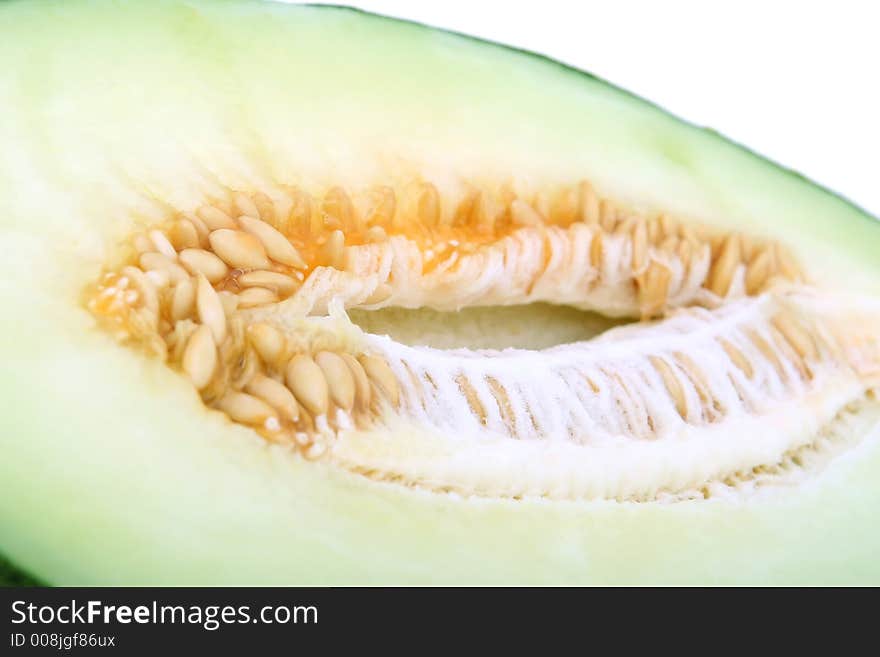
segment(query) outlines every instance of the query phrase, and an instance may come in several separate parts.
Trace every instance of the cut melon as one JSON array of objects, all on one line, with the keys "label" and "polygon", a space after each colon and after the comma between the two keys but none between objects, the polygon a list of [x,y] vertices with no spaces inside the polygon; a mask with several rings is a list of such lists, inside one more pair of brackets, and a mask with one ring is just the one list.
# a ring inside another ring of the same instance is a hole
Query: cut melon
[{"label": "cut melon", "polygon": [[8,266],[0,286],[4,372],[0,475],[0,553],[47,582],[59,584],[616,583],[878,583],[880,536],[872,517],[880,495],[880,224],[854,206],[775,164],[578,71],[536,56],[416,25],[339,8],[294,7],[264,2],[95,2],[3,3],[1,23],[0,233]]}]

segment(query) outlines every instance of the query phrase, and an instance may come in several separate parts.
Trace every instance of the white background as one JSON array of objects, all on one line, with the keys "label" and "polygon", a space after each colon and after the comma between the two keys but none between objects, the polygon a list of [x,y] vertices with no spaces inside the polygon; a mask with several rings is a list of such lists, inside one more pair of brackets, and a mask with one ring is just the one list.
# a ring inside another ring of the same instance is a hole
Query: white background
[{"label": "white background", "polygon": [[710,2],[612,0],[581,2],[554,0],[498,2],[487,0],[458,1],[348,0],[348,4],[370,11],[405,18],[536,51],[585,70],[644,97],[697,124],[711,126],[731,138],[839,192],[876,215],[880,214],[880,7],[872,0],[821,2],[762,1]]}]

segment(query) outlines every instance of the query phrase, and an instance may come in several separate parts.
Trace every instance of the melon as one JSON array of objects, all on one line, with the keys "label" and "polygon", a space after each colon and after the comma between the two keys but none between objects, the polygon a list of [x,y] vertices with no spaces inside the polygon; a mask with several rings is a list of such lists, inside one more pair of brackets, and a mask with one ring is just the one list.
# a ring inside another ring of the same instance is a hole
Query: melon
[{"label": "melon", "polygon": [[880,224],[854,205],[708,130],[696,128],[605,82],[536,55],[397,20],[343,9],[255,1],[7,2],[0,6],[0,98],[5,114],[0,126],[0,235],[7,265],[0,287],[4,411],[0,416],[0,553],[23,570],[51,584],[709,584],[878,583],[880,464]]}]

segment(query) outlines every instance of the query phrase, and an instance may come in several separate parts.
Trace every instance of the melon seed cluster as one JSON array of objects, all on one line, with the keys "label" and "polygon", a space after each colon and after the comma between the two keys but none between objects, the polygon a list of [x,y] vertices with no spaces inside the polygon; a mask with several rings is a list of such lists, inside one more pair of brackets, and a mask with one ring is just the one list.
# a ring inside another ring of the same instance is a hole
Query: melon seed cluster
[{"label": "melon seed cluster", "polygon": [[[379,353],[350,353],[343,349],[306,349],[269,321],[256,321],[247,313],[300,295],[340,294],[340,280],[358,291],[345,301],[348,306],[433,305],[438,307],[535,301],[576,302],[583,298],[600,309],[609,299],[624,300],[614,314],[654,318],[677,306],[718,305],[726,298],[759,294],[780,279],[799,281],[802,275],[789,254],[777,244],[733,234],[722,235],[662,216],[645,217],[599,197],[586,181],[525,200],[506,190],[473,190],[445,208],[436,186],[420,181],[398,191],[382,186],[355,195],[333,187],[320,200],[292,187],[273,196],[237,192],[132,237],[127,265],[105,274],[89,293],[88,308],[121,339],[139,344],[186,374],[207,404],[272,439],[299,445],[307,457],[318,458],[339,429],[369,426],[386,405],[398,406],[402,389],[397,376]],[[674,378],[662,362],[654,363],[676,405],[683,405]],[[501,261],[493,285],[469,291],[471,281],[489,281],[488,269]],[[796,341],[796,328],[783,332]]]},{"label": "melon seed cluster", "polygon": [[173,282],[169,277],[156,277],[133,266],[126,266],[121,272],[105,275],[89,306],[115,325],[121,339],[136,339],[151,352],[160,356],[187,375],[207,405],[224,412],[231,420],[253,427],[270,440],[298,446],[307,458],[319,458],[327,448],[327,440],[339,429],[368,424],[383,401],[397,404],[398,385],[383,359],[367,354],[353,354],[342,351],[302,351],[302,344],[289,340],[279,329],[267,323],[245,324],[230,293],[218,292],[201,271]]},{"label": "melon seed cluster", "polygon": [[[731,495],[812,474],[866,431],[850,429],[862,421],[867,428],[880,416],[876,393],[880,384],[880,340],[877,336],[878,307],[856,308],[804,288],[792,286],[751,298],[735,300],[716,309],[683,308],[661,322],[617,327],[586,343],[571,343],[540,351],[512,349],[476,353],[458,350],[443,353],[372,338],[368,344],[381,354],[401,384],[398,415],[407,419],[409,428],[376,442],[343,439],[334,444],[332,461],[366,477],[470,495],[505,497],[539,496],[562,499],[674,500]],[[436,439],[428,436],[421,450],[418,441],[423,426],[438,435],[473,438],[443,441],[439,459]]]},{"label": "melon seed cluster", "polygon": [[613,329],[593,343],[560,345],[539,355],[526,349],[483,353],[481,358],[448,353],[442,359],[420,349],[391,346],[381,354],[400,380],[408,383],[402,388],[403,405],[418,424],[477,434],[481,428],[519,440],[551,440],[559,434],[581,444],[618,438],[652,439],[666,430],[717,424],[738,413],[759,414],[798,396],[810,388],[823,385],[824,377],[849,371],[842,344],[850,338],[821,319],[797,293],[789,293],[736,301],[716,310],[684,309],[662,323]]}]

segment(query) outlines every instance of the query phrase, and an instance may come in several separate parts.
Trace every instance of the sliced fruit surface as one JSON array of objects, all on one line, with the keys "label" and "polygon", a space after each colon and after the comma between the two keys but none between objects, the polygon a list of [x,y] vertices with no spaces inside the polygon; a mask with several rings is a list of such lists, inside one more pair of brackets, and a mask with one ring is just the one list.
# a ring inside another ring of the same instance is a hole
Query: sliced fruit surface
[{"label": "sliced fruit surface", "polygon": [[50,583],[710,583],[877,582],[880,535],[872,518],[880,497],[880,224],[848,202],[708,131],[695,128],[610,85],[541,57],[408,23],[337,8],[295,7],[265,2],[92,2],[4,3],[0,94],[7,118],[0,125],[0,233],[8,266],[2,282],[4,389],[0,486],[0,552]]}]

